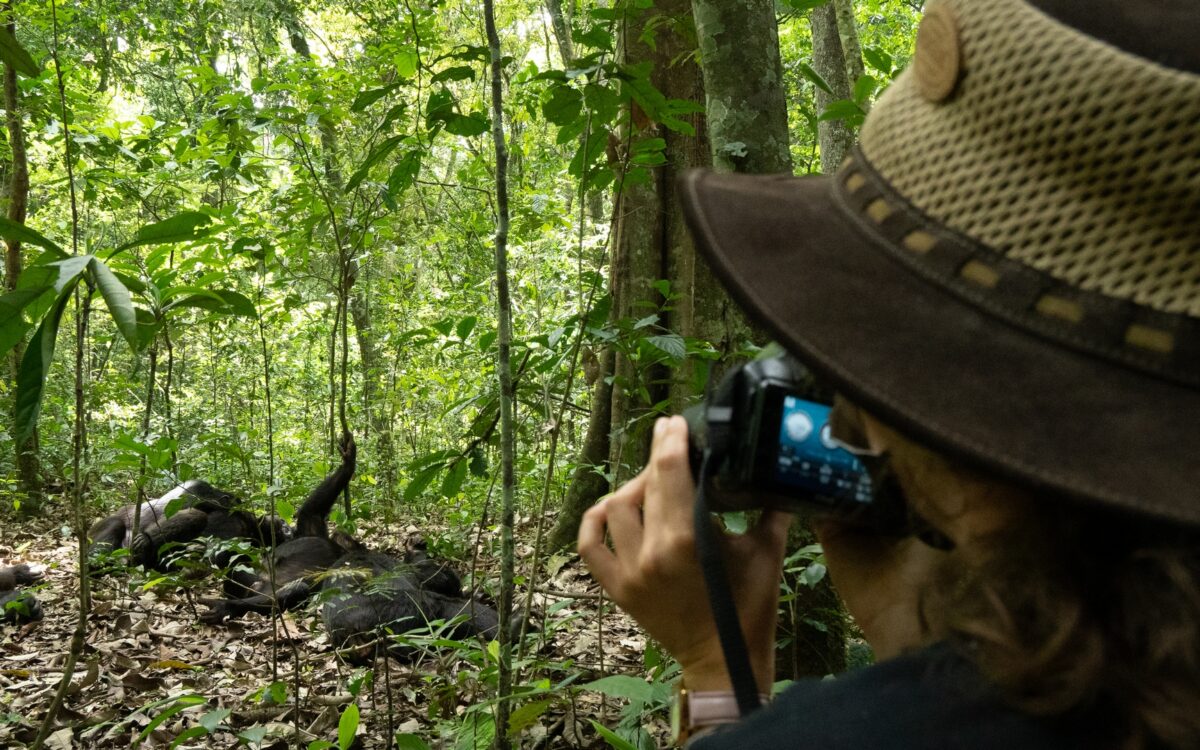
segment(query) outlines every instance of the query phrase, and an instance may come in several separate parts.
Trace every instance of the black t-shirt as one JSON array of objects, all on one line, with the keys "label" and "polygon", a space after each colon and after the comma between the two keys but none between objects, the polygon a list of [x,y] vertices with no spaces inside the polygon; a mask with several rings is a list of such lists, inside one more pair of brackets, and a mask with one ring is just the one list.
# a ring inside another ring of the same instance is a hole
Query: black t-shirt
[{"label": "black t-shirt", "polygon": [[1031,717],[1003,704],[977,673],[975,667],[946,644],[939,645],[828,680],[806,680],[789,687],[770,704],[743,721],[694,740],[687,750],[857,750],[876,749],[919,750],[1044,750],[1096,746],[1076,739],[1060,724]]}]

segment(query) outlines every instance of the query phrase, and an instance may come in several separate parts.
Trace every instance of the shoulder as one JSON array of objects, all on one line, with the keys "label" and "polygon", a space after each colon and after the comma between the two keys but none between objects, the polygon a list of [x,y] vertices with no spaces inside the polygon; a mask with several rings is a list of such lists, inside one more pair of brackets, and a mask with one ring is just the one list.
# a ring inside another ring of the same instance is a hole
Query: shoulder
[{"label": "shoulder", "polygon": [[790,687],[768,706],[742,722],[702,738],[691,746],[692,750],[718,750],[727,747],[842,749],[846,748],[884,748],[932,750],[959,748],[977,750],[1020,748],[1027,750],[1071,747],[1053,727],[1004,705],[987,687],[969,662],[942,645],[831,679],[801,681]]}]

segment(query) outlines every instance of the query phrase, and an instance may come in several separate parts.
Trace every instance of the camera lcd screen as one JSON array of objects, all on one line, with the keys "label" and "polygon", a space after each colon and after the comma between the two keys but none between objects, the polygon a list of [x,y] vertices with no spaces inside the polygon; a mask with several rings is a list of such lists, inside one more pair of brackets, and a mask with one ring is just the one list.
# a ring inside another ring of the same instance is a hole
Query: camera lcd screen
[{"label": "camera lcd screen", "polygon": [[871,500],[870,480],[863,465],[853,454],[837,445],[830,437],[829,424],[830,407],[802,399],[793,395],[786,395],[783,399],[778,432],[778,449],[776,455],[773,480],[781,488],[838,500],[850,500],[868,504]]}]

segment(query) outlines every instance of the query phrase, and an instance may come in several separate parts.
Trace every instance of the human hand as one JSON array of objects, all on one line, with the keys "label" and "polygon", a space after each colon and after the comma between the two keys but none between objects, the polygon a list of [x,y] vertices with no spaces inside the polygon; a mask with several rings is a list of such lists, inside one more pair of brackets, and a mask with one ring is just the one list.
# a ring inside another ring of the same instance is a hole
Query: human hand
[{"label": "human hand", "polygon": [[[729,690],[731,685],[696,554],[694,530],[694,485],[688,462],[687,424],[682,416],[656,421],[649,463],[640,474],[586,512],[580,527],[578,550],[591,572],[608,593],[681,663],[686,684],[693,690]],[[754,672],[761,692],[769,693],[774,678],[774,642],[779,582],[790,515],[766,511],[754,529],[741,536],[724,535],[721,539],[726,567]],[[611,535],[612,549],[605,544],[605,530]]]}]

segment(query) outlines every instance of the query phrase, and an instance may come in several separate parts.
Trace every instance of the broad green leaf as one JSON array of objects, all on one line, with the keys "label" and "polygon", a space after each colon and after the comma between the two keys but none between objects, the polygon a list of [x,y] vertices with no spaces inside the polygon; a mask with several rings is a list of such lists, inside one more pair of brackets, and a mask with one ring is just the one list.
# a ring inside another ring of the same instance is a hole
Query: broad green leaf
[{"label": "broad green leaf", "polygon": [[441,495],[445,498],[452,498],[458,494],[462,486],[467,475],[468,467],[468,461],[464,459],[458,461],[452,465],[443,480],[441,487]]},{"label": "broad green leaf", "polygon": [[654,687],[644,679],[623,675],[613,675],[582,685],[584,689],[600,692],[611,697],[622,698],[643,703],[651,703],[654,698]]},{"label": "broad green leaf", "polygon": [[356,704],[350,703],[345,709],[340,716],[338,734],[339,746],[341,750],[349,750],[354,741],[359,724],[359,711]]},{"label": "broad green leaf", "polygon": [[489,118],[481,112],[476,111],[468,115],[453,114],[446,119],[446,131],[452,134],[467,137],[472,137],[486,132],[489,128]]},{"label": "broad green leaf", "polygon": [[790,8],[801,13],[806,13],[827,3],[830,0],[784,0],[785,4]]},{"label": "broad green leaf", "polygon": [[467,316],[458,322],[456,329],[456,335],[461,339],[465,340],[473,330],[477,322],[477,316]]},{"label": "broad green leaf", "polygon": [[686,355],[686,344],[683,338],[675,334],[667,334],[648,337],[647,342],[673,359],[678,360],[682,360]]},{"label": "broad green leaf", "polygon": [[817,120],[821,121],[843,119],[849,122],[853,122],[856,118],[861,121],[865,114],[861,108],[856,102],[846,99],[831,102],[820,115]]},{"label": "broad green leaf", "polygon": [[93,258],[89,255],[81,255],[73,256],[49,264],[50,268],[57,272],[53,282],[53,290],[60,295],[66,289],[73,286]]},{"label": "broad green leaf", "polygon": [[422,153],[417,150],[412,150],[403,155],[393,169],[388,179],[388,192],[394,197],[412,185],[420,173]]},{"label": "broad green leaf", "polygon": [[429,746],[417,735],[405,733],[398,733],[394,738],[394,746],[395,750],[429,750]]},{"label": "broad green leaf", "polygon": [[595,730],[607,741],[610,746],[616,750],[640,750],[636,746],[616,734],[593,719],[590,719]]},{"label": "broad green leaf", "polygon": [[209,734],[212,731],[203,726],[197,725],[186,729],[173,739],[169,747],[173,749],[189,741]]},{"label": "broad green leaf", "polygon": [[853,94],[854,101],[860,105],[864,104],[876,90],[878,87],[878,81],[870,75],[864,74],[858,78],[854,85]]},{"label": "broad green leaf", "polygon": [[47,375],[53,359],[57,335],[63,312],[70,299],[72,287],[68,287],[62,292],[53,308],[43,319],[25,352],[18,370],[14,415],[14,438],[17,445],[22,445],[32,437],[39,416]]},{"label": "broad green leaf", "polygon": [[403,499],[407,502],[411,502],[421,495],[433,479],[442,469],[444,465],[440,464],[429,467],[420,472],[409,484],[405,489],[403,495]]},{"label": "broad green leaf", "polygon": [[5,217],[0,217],[0,236],[6,240],[20,242],[41,247],[52,252],[60,259],[67,257],[68,253],[55,243],[27,226],[13,221]]},{"label": "broad green leaf", "polygon": [[116,327],[132,348],[137,349],[139,344],[138,335],[138,324],[131,297],[128,290],[112,272],[104,262],[93,256],[89,265],[94,280],[103,298]]},{"label": "broad green leaf", "polygon": [[527,703],[514,710],[509,718],[508,736],[516,736],[535,723],[554,702],[550,699],[542,699]]},{"label": "broad green leaf", "polygon": [[894,66],[894,62],[891,56],[882,50],[876,47],[864,47],[862,51],[863,57],[866,63],[879,72],[886,74],[890,74]]},{"label": "broad green leaf", "polygon": [[804,62],[799,62],[798,67],[802,75],[811,82],[818,88],[832,96],[833,94],[832,88],[829,85],[813,68]]},{"label": "broad green leaf", "polygon": [[378,88],[361,91],[355,98],[351,108],[351,112],[361,112],[374,103],[398,88],[401,84],[395,83]]},{"label": "broad green leaf", "polygon": [[32,326],[24,320],[20,312],[32,302],[47,292],[48,288],[44,287],[39,289],[19,289],[4,295],[0,299],[0,355],[5,354],[20,341]]},{"label": "broad green leaf", "polygon": [[38,77],[42,71],[32,57],[6,29],[0,28],[0,57],[6,65],[10,66],[16,71],[30,77]]},{"label": "broad green leaf", "polygon": [[399,144],[405,140],[407,136],[393,136],[381,142],[367,156],[348,182],[345,189],[348,193],[358,187],[367,176],[372,167],[387,157]]},{"label": "broad green leaf", "polygon": [[137,246],[156,244],[167,244],[197,239],[204,236],[202,229],[211,223],[211,218],[206,214],[196,211],[185,211],[165,220],[145,226],[138,230],[133,240],[117,248],[110,256]]},{"label": "broad green leaf", "polygon": [[542,112],[546,120],[556,125],[562,126],[579,118],[582,111],[583,97],[580,91],[568,85],[555,85],[549,91],[549,97],[542,104]]},{"label": "broad green leaf", "polygon": [[454,66],[438,72],[431,80],[432,84],[446,81],[474,80],[476,73],[473,68],[466,66]]},{"label": "broad green leaf", "polygon": [[218,290],[216,293],[223,301],[230,312],[234,315],[249,318],[258,318],[258,311],[256,305],[249,298],[235,291],[229,290]]}]

